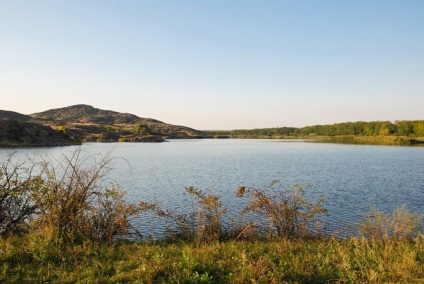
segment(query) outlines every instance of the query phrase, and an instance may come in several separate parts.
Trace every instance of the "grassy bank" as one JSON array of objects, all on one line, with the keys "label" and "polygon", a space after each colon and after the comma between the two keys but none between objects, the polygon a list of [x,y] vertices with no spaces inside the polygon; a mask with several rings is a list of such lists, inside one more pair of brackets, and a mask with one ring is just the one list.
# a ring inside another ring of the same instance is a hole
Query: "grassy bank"
[{"label": "grassy bank", "polygon": [[377,145],[424,145],[424,137],[417,137],[413,138],[405,136],[364,136],[348,135],[326,136],[304,135],[235,135],[227,138],[238,139],[294,139],[292,140],[300,139],[305,140],[313,142],[339,143],[344,144],[354,144]]},{"label": "grassy bank", "polygon": [[[390,214],[375,209],[364,215],[361,222],[355,225],[356,236],[346,240],[324,237],[320,217],[328,214],[321,197],[312,200],[306,196],[311,185],[284,185],[277,179],[265,187],[239,186],[235,192],[235,199],[245,202],[239,220],[227,225],[227,207],[221,203],[221,196],[209,190],[200,190],[193,186],[186,187],[187,212],[177,213],[168,208],[162,208],[159,202],[128,203],[117,185],[104,186],[104,181],[113,160],[110,154],[84,157],[80,148],[64,158],[58,169],[48,159],[38,163],[28,160],[19,163],[12,153],[0,166],[0,283],[196,283],[424,283],[424,239],[421,215],[408,211],[405,204]],[[130,236],[140,236],[131,222],[137,218],[145,226],[150,224],[147,219],[143,219],[144,213],[152,214],[166,221],[169,226],[159,237],[160,242],[153,242],[153,237],[139,243],[122,241]],[[259,218],[251,219],[253,213]]]},{"label": "grassy bank", "polygon": [[337,136],[325,136],[313,137],[311,138],[320,142],[340,143],[353,144],[360,144],[381,145],[420,145],[418,144],[424,145],[424,137],[420,137],[414,138],[403,136],[365,136],[343,135]]},{"label": "grassy bank", "polygon": [[283,238],[277,241],[241,241],[215,242],[198,246],[182,243],[161,243],[157,244],[139,243],[115,243],[101,244],[89,242],[79,245],[61,246],[38,242],[30,236],[0,239],[0,282],[11,283],[37,282],[44,283],[90,283],[94,282],[101,283],[366,283],[424,283],[424,238],[420,236],[412,240],[392,240],[376,241],[353,238],[349,240],[321,239],[293,240]]}]

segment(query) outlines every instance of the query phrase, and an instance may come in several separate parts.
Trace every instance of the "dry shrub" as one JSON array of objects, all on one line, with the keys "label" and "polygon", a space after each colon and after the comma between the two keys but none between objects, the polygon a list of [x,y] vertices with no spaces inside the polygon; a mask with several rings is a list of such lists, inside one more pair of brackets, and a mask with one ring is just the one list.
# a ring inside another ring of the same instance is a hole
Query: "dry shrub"
[{"label": "dry shrub", "polygon": [[40,178],[32,174],[36,164],[29,160],[22,162],[15,157],[15,153],[10,153],[2,163],[0,166],[0,234],[12,234],[25,232],[28,228],[28,224],[30,217],[34,214],[36,207],[31,197],[33,191],[40,185]]},{"label": "dry shrub", "polygon": [[412,238],[418,235],[418,234],[422,228],[421,219],[422,221],[422,215],[411,213],[404,204],[395,210],[392,214],[386,214],[376,209],[372,209],[362,217],[362,222],[356,226],[358,233],[362,236],[370,239],[381,240],[391,238],[401,239],[404,238]]},{"label": "dry shrub", "polygon": [[185,192],[192,198],[192,210],[191,214],[176,214],[170,210],[159,210],[158,215],[174,222],[174,226],[171,230],[171,239],[178,239],[200,243],[221,240],[224,236],[224,228],[222,222],[222,216],[227,212],[227,208],[222,206],[219,195],[214,194],[211,192],[207,193],[192,186],[185,188]]},{"label": "dry shrub", "polygon": [[132,219],[138,216],[141,212],[155,208],[156,203],[148,203],[128,204],[124,199],[124,194],[114,185],[105,186],[105,178],[112,168],[113,159],[110,152],[103,156],[99,155],[84,156],[81,146],[68,156],[64,155],[62,160],[55,163],[45,158],[38,162],[28,159],[23,163],[16,162],[12,153],[1,165],[0,170],[0,234],[13,234],[18,232],[29,231],[58,243],[80,243],[86,240],[101,241],[110,241],[119,236],[124,236],[128,235]]},{"label": "dry shrub", "polygon": [[37,207],[36,219],[33,223],[33,229],[37,230],[46,227],[52,232],[51,238],[56,241],[67,243],[72,242],[81,242],[85,240],[100,241],[112,241],[115,237],[127,235],[131,226],[130,221],[144,211],[153,209],[157,205],[142,202],[135,204],[128,204],[123,198],[125,194],[112,184],[108,187],[104,185],[106,176],[112,169],[111,164],[113,160],[110,151],[105,156],[100,155],[82,156],[82,149],[79,148],[69,156],[64,156],[58,168],[53,166],[51,162],[44,161],[43,165],[42,184],[33,194],[33,199]]},{"label": "dry shrub", "polygon": [[259,215],[268,219],[270,226],[270,233],[280,237],[302,237],[311,234],[310,226],[313,222],[319,222],[318,215],[328,213],[323,206],[323,197],[312,202],[308,202],[304,195],[305,189],[311,187],[310,185],[303,187],[296,184],[287,189],[275,188],[281,182],[277,180],[271,183],[269,187],[265,189],[252,187],[247,188],[243,186],[239,187],[236,193],[237,197],[242,198],[247,191],[250,195],[250,202],[243,210],[245,213],[250,212],[258,213]]}]

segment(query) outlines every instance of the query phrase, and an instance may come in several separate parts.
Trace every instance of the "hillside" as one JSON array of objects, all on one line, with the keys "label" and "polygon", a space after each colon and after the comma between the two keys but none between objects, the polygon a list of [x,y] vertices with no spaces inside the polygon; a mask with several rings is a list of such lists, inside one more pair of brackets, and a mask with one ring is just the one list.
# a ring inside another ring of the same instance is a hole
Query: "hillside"
[{"label": "hillside", "polygon": [[[178,138],[176,139],[202,138],[206,136],[205,133],[188,127],[169,124],[150,118],[142,118],[133,114],[100,109],[87,105],[82,104],[61,108],[48,110],[40,113],[30,114],[32,120],[49,126],[55,129],[60,129],[64,131],[73,139],[84,142],[114,142],[118,141],[139,142],[161,142],[165,139]],[[140,128],[145,130],[140,132]]]},{"label": "hillside", "polygon": [[[54,121],[58,123],[86,123],[109,124],[130,124],[138,122],[143,119],[135,115],[127,113],[121,113],[113,111],[107,110],[98,109],[88,105],[81,104],[62,108],[55,109],[51,109],[40,113],[31,114],[30,117],[46,121]],[[160,121],[151,120],[158,123]]]},{"label": "hillside", "polygon": [[25,146],[55,146],[80,144],[82,142],[162,142],[166,139],[170,139],[174,138],[178,139],[201,138],[207,137],[206,133],[188,127],[169,124],[150,118],[142,118],[133,114],[100,109],[87,105],[80,104],[67,107],[55,109],[51,109],[43,112],[26,115],[11,111],[0,110],[0,147],[8,146],[12,147]]},{"label": "hillside", "polygon": [[31,117],[26,115],[11,111],[0,110],[0,119],[4,119],[22,121],[28,121],[32,118]]},{"label": "hillside", "polygon": [[[47,126],[42,125],[38,123],[16,120],[5,118],[0,118],[0,147],[28,147],[51,146],[64,146],[81,144],[78,142],[73,140],[65,134],[54,130]],[[10,116],[15,118],[15,115]],[[23,118],[22,116],[16,116]]]}]

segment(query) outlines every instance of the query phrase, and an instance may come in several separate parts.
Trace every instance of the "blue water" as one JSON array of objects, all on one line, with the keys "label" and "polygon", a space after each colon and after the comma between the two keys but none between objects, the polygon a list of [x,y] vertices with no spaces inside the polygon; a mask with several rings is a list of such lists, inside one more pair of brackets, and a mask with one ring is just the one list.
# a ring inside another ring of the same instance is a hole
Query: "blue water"
[{"label": "blue water", "polygon": [[[424,147],[379,146],[314,143],[289,140],[172,140],[167,143],[91,143],[82,145],[86,155],[113,152],[113,156],[121,158],[114,161],[114,169],[108,177],[127,193],[126,197],[130,202],[160,200],[163,208],[169,208],[181,213],[187,211],[191,205],[189,198],[184,193],[184,187],[192,185],[203,190],[210,190],[222,196],[223,205],[229,208],[228,216],[236,217],[244,205],[235,196],[235,191],[240,185],[262,187],[269,185],[274,179],[281,179],[283,187],[296,183],[301,185],[309,183],[314,186],[305,193],[310,199],[323,196],[330,216],[324,219],[328,230],[342,229],[348,224],[358,222],[363,214],[373,207],[389,213],[404,203],[411,212],[424,214]],[[56,157],[73,152],[75,146],[57,148],[19,149],[17,154],[23,157],[36,153]],[[158,220],[154,220],[147,224],[143,219],[134,223],[143,231],[149,230],[142,226],[150,226]],[[160,232],[164,224],[154,224]],[[9,151],[1,149],[0,156]]]}]

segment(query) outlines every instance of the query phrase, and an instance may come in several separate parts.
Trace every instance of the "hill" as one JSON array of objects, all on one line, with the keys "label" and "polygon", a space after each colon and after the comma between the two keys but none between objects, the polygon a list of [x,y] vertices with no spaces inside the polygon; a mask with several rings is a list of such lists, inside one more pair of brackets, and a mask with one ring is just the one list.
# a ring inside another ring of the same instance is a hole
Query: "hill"
[{"label": "hill", "polygon": [[26,115],[11,111],[0,110],[0,146],[9,146],[13,147],[22,146],[41,146],[72,145],[86,142],[162,142],[166,139],[170,139],[174,138],[178,139],[201,138],[208,137],[207,133],[187,127],[169,124],[150,118],[143,118],[133,114],[99,109],[89,105],[80,104],[62,108],[52,109],[43,112]]},{"label": "hill", "polygon": [[150,118],[142,118],[133,114],[99,109],[89,105],[80,104],[62,108],[52,109],[42,112],[29,115],[33,121],[47,125],[55,129],[64,131],[73,139],[84,142],[114,142],[118,141],[141,142],[160,142],[169,139],[175,138],[179,139],[198,138],[203,138],[207,136],[206,133],[188,127],[169,124]]},{"label": "hill", "polygon": [[26,115],[11,111],[0,110],[0,119],[4,119],[22,121],[28,121],[32,118],[31,117]]},{"label": "hill", "polygon": [[[93,107],[89,105],[80,104],[67,107],[55,109],[51,109],[40,113],[31,114],[30,117],[46,121],[54,121],[62,123],[87,123],[110,124],[130,124],[138,122],[143,119],[135,115],[127,113],[121,113],[114,111],[98,109]],[[160,122],[155,120],[150,120],[153,122]]]},{"label": "hill", "polygon": [[[5,118],[0,118],[0,147],[14,147],[21,146],[19,147],[49,146],[63,146],[80,144],[79,142],[75,141],[65,134],[54,130],[50,127],[37,123]],[[23,117],[18,115],[16,117],[24,119]],[[15,115],[11,115],[10,117],[15,117]]]}]

